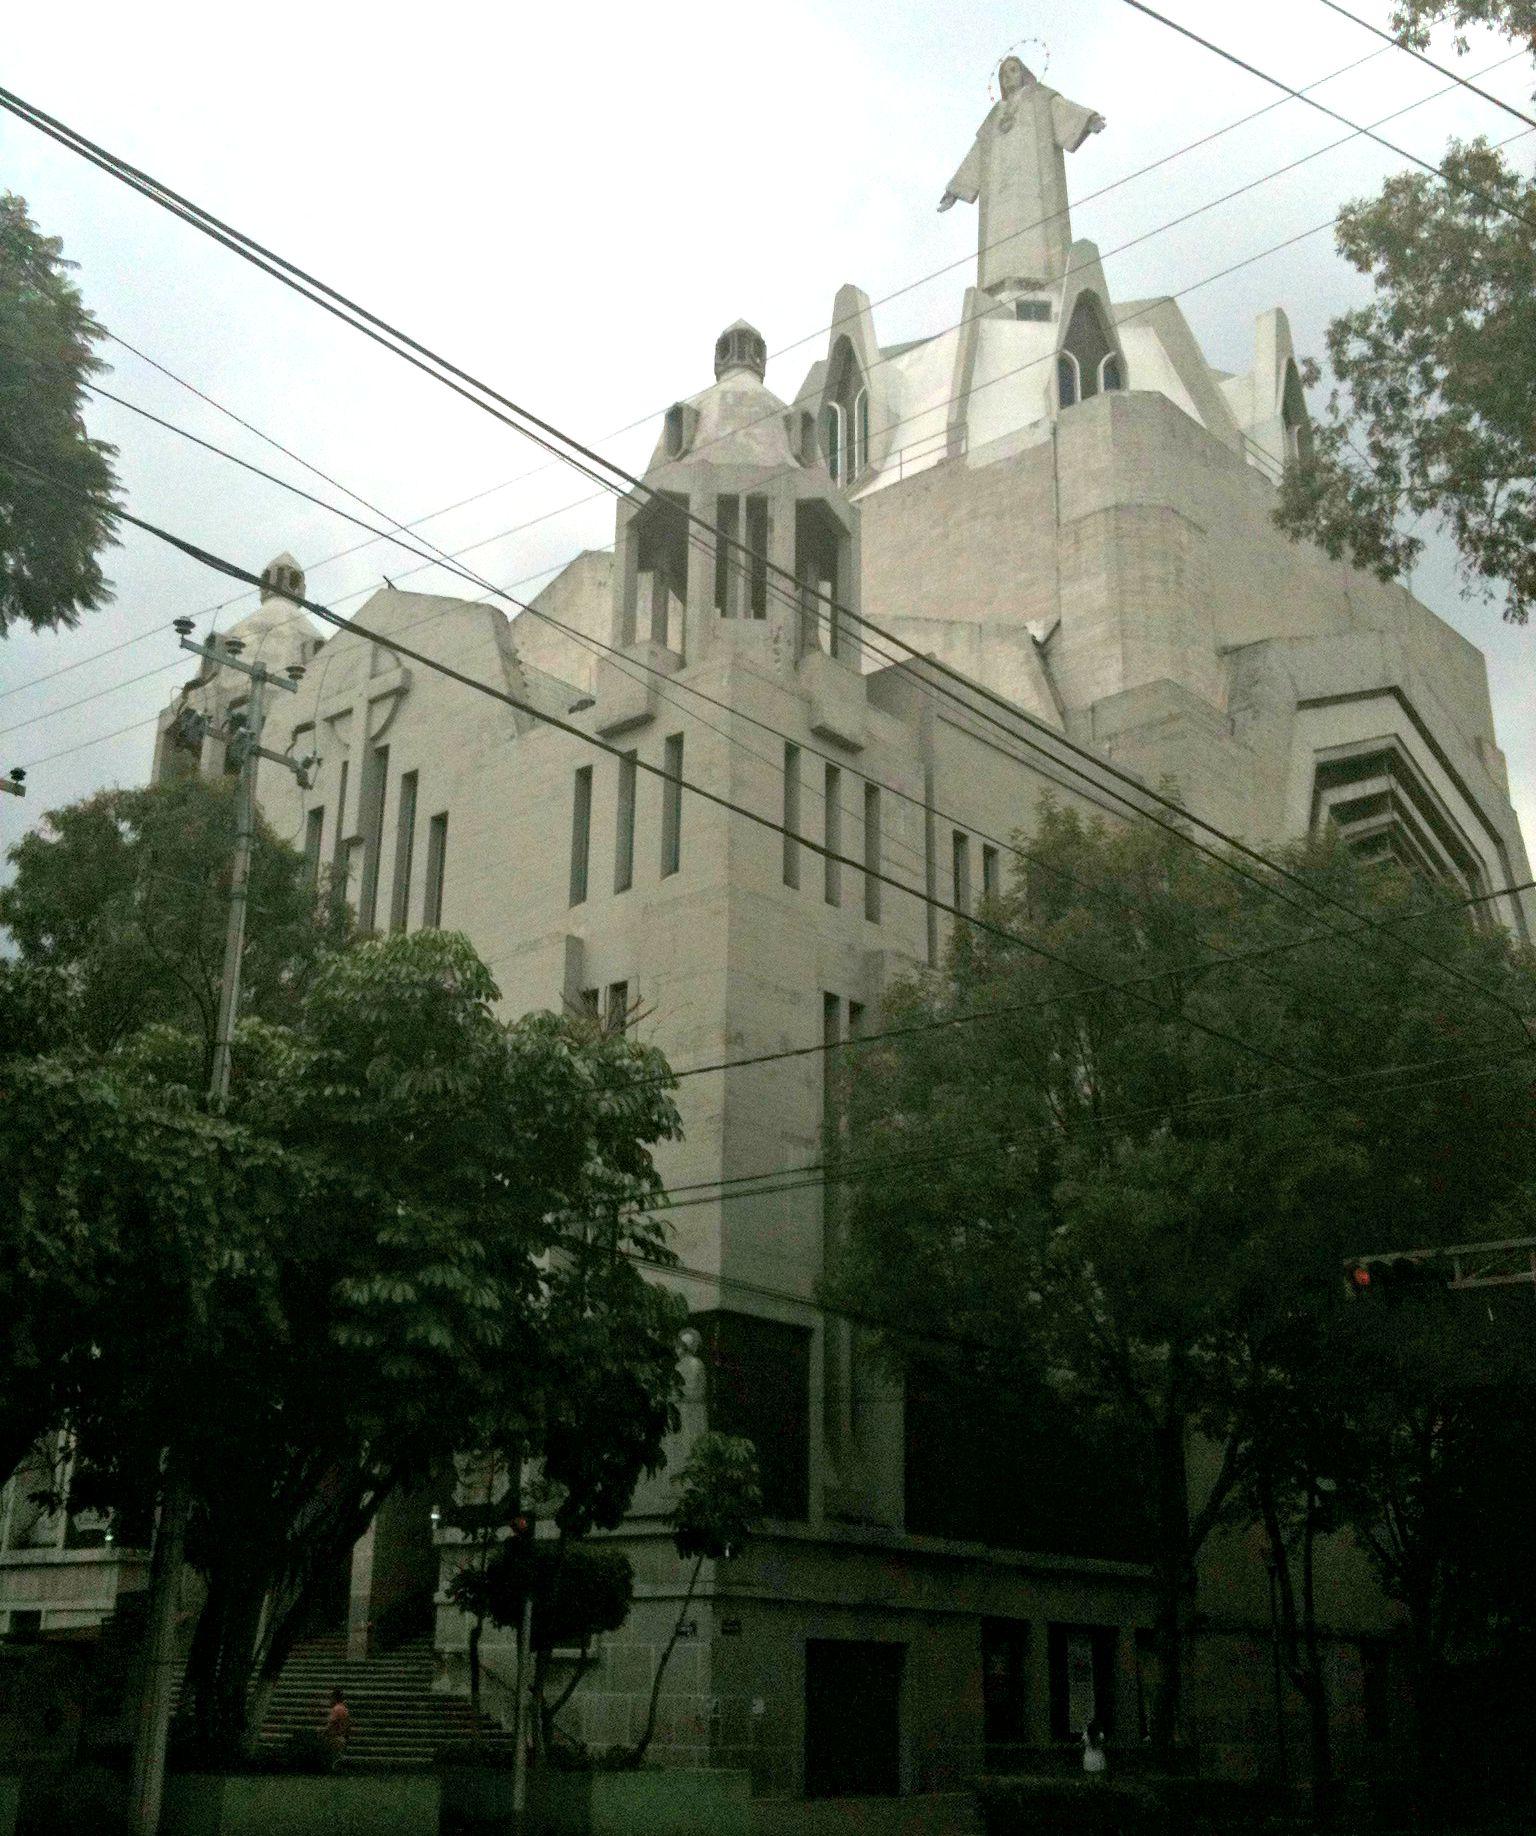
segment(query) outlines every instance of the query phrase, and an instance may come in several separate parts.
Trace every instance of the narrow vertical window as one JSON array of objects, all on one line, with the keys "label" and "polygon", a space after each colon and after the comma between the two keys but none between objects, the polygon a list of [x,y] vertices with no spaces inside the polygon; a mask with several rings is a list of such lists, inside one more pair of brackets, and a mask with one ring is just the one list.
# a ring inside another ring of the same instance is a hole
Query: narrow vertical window
[{"label": "narrow vertical window", "polygon": [[967,913],[971,910],[971,887],[969,845],[969,838],[964,832],[957,830],[953,834],[953,903],[960,912]]},{"label": "narrow vertical window", "polygon": [[408,928],[418,790],[418,772],[401,774],[396,832],[390,926],[393,931],[403,931]]},{"label": "narrow vertical window", "polygon": [[716,498],[715,585],[715,603],[717,611],[722,617],[734,617],[740,613],[741,583],[743,571],[743,558],[740,541],[741,499],[735,494],[722,494]]},{"label": "narrow vertical window", "polygon": [[681,863],[682,783],[684,735],[676,734],[667,737],[664,744],[664,771],[661,853],[661,878],[678,873]]},{"label": "narrow vertical window", "polygon": [[783,787],[783,884],[797,890],[800,884],[799,847],[798,839],[801,815],[801,748],[787,741],[784,748]]},{"label": "narrow vertical window", "polygon": [[833,905],[840,905],[840,862],[834,857],[841,853],[841,769],[829,763],[825,768],[824,791],[824,844],[827,851],[824,857],[825,874],[824,895],[826,902]]},{"label": "narrow vertical window", "polygon": [[347,884],[348,849],[346,819],[346,803],[348,787],[349,761],[342,759],[339,772],[335,830],[332,841],[332,869],[338,890],[343,896],[349,890]]},{"label": "narrow vertical window", "polygon": [[988,844],[982,844],[982,888],[984,897],[989,900],[999,898],[1001,891],[1000,853],[998,847]]},{"label": "narrow vertical window", "polygon": [[1076,404],[1079,396],[1078,365],[1075,357],[1069,352],[1062,352],[1057,358],[1058,407],[1064,409]]},{"label": "narrow vertical window", "polygon": [[615,852],[614,891],[620,893],[630,889],[633,884],[637,774],[636,753],[628,752],[620,759],[617,790],[617,810]]},{"label": "narrow vertical window", "polygon": [[869,401],[867,389],[861,387],[854,400],[853,409],[852,454],[851,478],[856,478],[862,475],[868,464],[869,430]]},{"label": "narrow vertical window", "polygon": [[881,882],[879,878],[882,851],[880,790],[878,786],[866,782],[864,789],[864,856],[865,872],[864,901],[865,917],[869,922],[879,923],[881,914]]},{"label": "narrow vertical window", "polygon": [[594,987],[582,990],[580,998],[582,1015],[595,1023],[600,1020],[601,991]]},{"label": "narrow vertical window", "polygon": [[305,884],[312,890],[317,888],[319,880],[324,822],[324,806],[318,806],[308,811],[306,819],[304,855],[305,863]]},{"label": "narrow vertical window", "polygon": [[363,858],[358,910],[359,926],[369,933],[375,928],[389,754],[388,746],[376,746],[368,754],[364,769],[359,818],[363,840]]},{"label": "narrow vertical window", "polygon": [[430,818],[428,833],[423,923],[428,928],[441,928],[443,907],[448,817],[445,811]]},{"label": "narrow vertical window", "polygon": [[630,1005],[628,982],[620,979],[608,985],[606,998],[605,1029],[610,1034],[623,1034],[627,1029]]},{"label": "narrow vertical window", "polygon": [[836,1130],[836,1094],[839,1080],[837,1063],[840,1040],[841,1000],[836,994],[823,992],[822,1053],[823,1091],[822,1096],[824,1147],[829,1151],[834,1142]]},{"label": "narrow vertical window", "polygon": [[569,902],[572,907],[583,903],[588,895],[593,777],[593,768],[589,765],[577,768],[574,779],[569,894]]},{"label": "narrow vertical window", "polygon": [[748,575],[749,593],[747,610],[753,619],[764,619],[767,611],[769,528],[768,500],[762,496],[748,496],[745,501],[745,541],[748,552]]}]

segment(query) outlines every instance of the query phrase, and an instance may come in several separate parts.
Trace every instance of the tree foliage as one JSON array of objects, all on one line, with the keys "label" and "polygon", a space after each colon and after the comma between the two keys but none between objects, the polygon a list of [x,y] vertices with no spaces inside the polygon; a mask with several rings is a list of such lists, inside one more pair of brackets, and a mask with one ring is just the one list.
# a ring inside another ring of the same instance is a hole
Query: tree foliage
[{"label": "tree foliage", "polygon": [[[1329,848],[1295,855],[1318,900],[1262,873],[1244,879],[1149,825],[1110,830],[1050,811],[993,919],[1019,940],[961,930],[944,973],[917,978],[887,999],[887,1019],[900,1033],[860,1049],[848,1080],[848,1253],[833,1296],[878,1323],[882,1356],[907,1377],[938,1356],[967,1371],[978,1396],[1050,1397],[1118,1434],[1120,1488],[1144,1501],[1158,1582],[1162,1693],[1153,1719],[1164,1741],[1177,1727],[1181,1631],[1193,1563],[1212,1527],[1232,1510],[1266,1410],[1277,1408],[1276,1373],[1311,1368],[1336,1409],[1344,1394],[1326,1381],[1328,1324],[1346,1302],[1340,1268],[1351,1249],[1466,1240],[1536,1176],[1536,1138],[1527,1125],[1533,1077],[1523,1017],[1536,1011],[1536,981],[1522,953],[1498,932],[1473,928],[1453,898]],[[1042,1546],[1029,1492],[1014,1499],[1017,1544]],[[975,1455],[989,1485],[1007,1454],[997,1441]],[[1193,1479],[1186,1458],[1192,1430],[1211,1453]],[[1373,920],[1367,929],[1321,901],[1324,892]],[[1416,955],[1406,940],[1454,965],[1448,974]],[[1111,994],[1084,973],[1137,987]],[[1093,1435],[1082,1470],[1092,1479]]]},{"label": "tree foliage", "polygon": [[[1276,517],[1281,527],[1389,580],[1411,568],[1424,547],[1416,523],[1425,517],[1445,528],[1454,543],[1468,588],[1503,598],[1505,617],[1524,624],[1536,602],[1536,240],[1536,184],[1485,139],[1450,146],[1439,176],[1416,172],[1393,175],[1377,196],[1345,207],[1336,231],[1338,251],[1374,284],[1373,301],[1332,321],[1326,346],[1335,388],[1307,449],[1287,469]],[[1450,9],[1459,31],[1481,24],[1527,39],[1536,55],[1536,11],[1529,0],[1464,0]],[[1445,9],[1415,0],[1398,8],[1394,26],[1420,45]]]},{"label": "tree foliage", "polygon": [[[644,1402],[640,1428],[626,1420],[625,1459],[646,1458],[671,1420],[676,1304],[657,1300],[643,1269],[666,1255],[647,1203],[658,1187],[648,1148],[677,1127],[665,1067],[654,1052],[546,1013],[502,1022],[493,979],[462,936],[432,931],[330,944],[323,912],[305,917],[301,861],[271,837],[259,901],[292,921],[287,956],[274,938],[237,1036],[230,1102],[220,1119],[202,1114],[206,1016],[170,939],[196,954],[224,835],[217,820],[198,823],[151,923],[148,837],[177,832],[179,817],[223,809],[218,793],[180,785],[136,795],[129,846],[110,806],[60,814],[53,842],[26,854],[8,910],[24,953],[11,1006],[35,1032],[59,981],[78,1004],[135,961],[165,974],[107,1029],[82,1016],[49,1054],[11,1053],[0,1141],[11,1204],[0,1259],[7,1345],[38,1381],[22,1388],[36,1426],[72,1430],[99,1502],[117,1503],[177,1480],[195,1499],[187,1552],[208,1583],[189,1662],[189,1691],[204,1738],[227,1747],[244,1734],[251,1688],[280,1668],[315,1580],[342,1558],[391,1491],[421,1480],[455,1447],[483,1444],[488,1410],[543,1432],[556,1379],[579,1369],[616,1415]],[[584,1485],[582,1511],[595,1523],[619,1511],[620,1459]],[[29,1310],[39,1269],[74,1307]],[[40,1346],[34,1316],[59,1323],[62,1364]],[[578,1468],[569,1426],[549,1433],[557,1464]]]},{"label": "tree foliage", "polygon": [[[193,777],[146,789],[108,790],[49,813],[9,851],[14,877],[0,889],[0,923],[11,933],[26,973],[13,998],[38,1001],[52,988],[56,1031],[49,1045],[76,1044],[104,1054],[150,1023],[163,1022],[200,1041],[206,1058],[212,1055],[226,927],[226,897],[235,823],[234,783]],[[348,933],[347,910],[309,885],[304,860],[258,820],[251,865],[248,933],[242,973],[242,1013],[274,1021],[290,1021],[321,957]]]},{"label": "tree foliage", "polygon": [[[86,380],[104,367],[94,348],[104,333],[82,302],[58,239],[42,235],[20,197],[0,190],[0,637],[18,621],[37,629],[75,625],[82,611],[98,609],[111,598],[97,556],[114,540],[112,510],[117,489],[112,447],[87,435],[83,419]],[[31,467],[60,482],[62,491],[41,482],[24,468]]]}]

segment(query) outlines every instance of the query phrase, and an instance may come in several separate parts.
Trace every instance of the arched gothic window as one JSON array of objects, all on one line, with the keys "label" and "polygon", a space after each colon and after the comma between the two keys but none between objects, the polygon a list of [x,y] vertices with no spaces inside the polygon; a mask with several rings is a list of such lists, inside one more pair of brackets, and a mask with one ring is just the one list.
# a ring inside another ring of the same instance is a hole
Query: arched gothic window
[{"label": "arched gothic window", "polygon": [[1295,362],[1287,362],[1282,401],[1282,412],[1287,462],[1299,462],[1309,457],[1312,450],[1312,438],[1310,422],[1299,374]]},{"label": "arched gothic window", "polygon": [[842,404],[837,401],[828,401],[823,407],[821,417],[821,442],[828,469],[834,481],[840,483],[844,482],[845,451],[845,419]]},{"label": "arched gothic window", "polygon": [[868,469],[870,445],[870,415],[868,389],[863,380],[849,338],[838,338],[830,362],[821,424],[823,452],[834,480],[847,488]]},{"label": "arched gothic window", "polygon": [[1058,405],[1064,408],[1091,397],[1102,390],[1117,390],[1125,387],[1123,365],[1111,339],[1102,306],[1094,293],[1086,291],[1078,296],[1058,358]]}]

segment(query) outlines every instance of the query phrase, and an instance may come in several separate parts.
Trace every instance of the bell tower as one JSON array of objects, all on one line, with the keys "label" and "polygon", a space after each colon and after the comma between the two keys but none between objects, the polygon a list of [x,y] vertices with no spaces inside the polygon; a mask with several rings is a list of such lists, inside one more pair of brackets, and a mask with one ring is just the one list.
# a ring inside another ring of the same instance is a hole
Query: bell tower
[{"label": "bell tower", "polygon": [[617,519],[612,643],[644,659],[649,667],[675,671],[704,662],[724,646],[767,646],[790,667],[806,652],[822,650],[858,669],[857,592],[857,515],[825,467],[811,414],[793,411],[765,386],[767,347],[758,330],[737,320],[714,343],[714,385],[668,409],[642,488],[621,501]]}]

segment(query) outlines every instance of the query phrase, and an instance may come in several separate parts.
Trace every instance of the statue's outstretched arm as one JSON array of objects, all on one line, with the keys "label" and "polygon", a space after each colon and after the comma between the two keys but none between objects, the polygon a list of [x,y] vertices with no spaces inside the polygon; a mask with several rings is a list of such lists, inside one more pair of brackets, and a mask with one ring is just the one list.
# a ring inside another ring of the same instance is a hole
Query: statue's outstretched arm
[{"label": "statue's outstretched arm", "polygon": [[940,211],[948,210],[958,199],[973,203],[979,195],[980,161],[979,141],[973,143],[964,161],[948,184],[938,207]]}]

